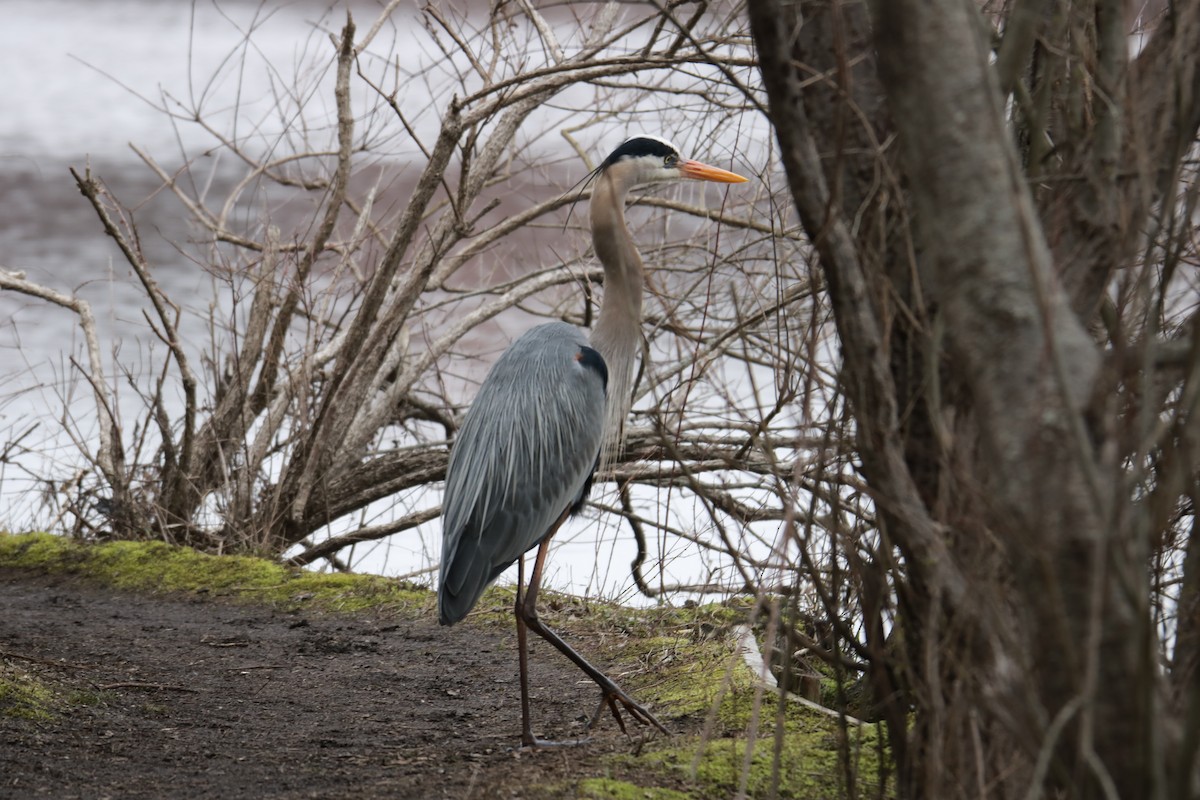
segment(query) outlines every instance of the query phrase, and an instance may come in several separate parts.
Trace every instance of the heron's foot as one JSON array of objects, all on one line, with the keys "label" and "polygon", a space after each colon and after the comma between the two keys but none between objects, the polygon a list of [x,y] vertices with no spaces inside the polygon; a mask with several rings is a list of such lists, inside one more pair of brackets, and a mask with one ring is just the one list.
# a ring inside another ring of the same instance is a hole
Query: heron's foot
[{"label": "heron's foot", "polygon": [[606,708],[609,710],[623,733],[628,733],[621,711],[622,708],[638,723],[656,728],[663,733],[669,735],[670,731],[648,710],[630,697],[613,683],[609,686],[601,686],[602,696],[599,704],[587,726],[589,730],[594,727]]}]

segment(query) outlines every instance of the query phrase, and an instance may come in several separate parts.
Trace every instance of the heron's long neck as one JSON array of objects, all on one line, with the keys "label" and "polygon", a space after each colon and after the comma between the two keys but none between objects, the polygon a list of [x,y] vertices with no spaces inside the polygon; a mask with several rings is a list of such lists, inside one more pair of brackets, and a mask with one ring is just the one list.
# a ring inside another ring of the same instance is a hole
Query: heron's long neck
[{"label": "heron's long neck", "polygon": [[602,467],[610,464],[621,444],[621,431],[630,407],[635,361],[639,349],[644,277],[642,262],[625,222],[624,206],[627,187],[609,174],[602,174],[596,184],[591,201],[590,212],[594,249],[605,271],[604,293],[597,322],[592,335],[592,343],[605,359],[609,373],[604,445],[602,449]]}]

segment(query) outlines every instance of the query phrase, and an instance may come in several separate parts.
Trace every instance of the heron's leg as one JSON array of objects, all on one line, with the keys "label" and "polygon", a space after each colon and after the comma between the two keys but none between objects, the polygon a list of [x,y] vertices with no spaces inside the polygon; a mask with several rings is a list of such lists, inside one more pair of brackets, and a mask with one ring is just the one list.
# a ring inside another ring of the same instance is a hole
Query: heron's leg
[{"label": "heron's leg", "polygon": [[515,603],[515,614],[517,629],[521,697],[522,725],[521,741],[522,747],[531,749],[574,746],[586,743],[586,739],[555,741],[540,739],[534,736],[531,721],[528,670],[527,627],[522,613],[524,596],[523,590],[524,580],[524,555],[518,558],[518,578]]},{"label": "heron's leg", "polygon": [[593,717],[589,727],[595,724],[603,707],[607,705],[623,732],[627,732],[618,703],[637,721],[643,724],[652,725],[664,733],[670,733],[649,711],[635,701],[614,682],[567,644],[552,630],[543,624],[537,615],[536,602],[550,538],[568,514],[564,514],[539,546],[533,569],[522,600],[518,600],[517,616],[530,628],[556,647],[592,679],[602,690],[601,706]]},{"label": "heron's leg", "polygon": [[518,579],[515,600],[515,614],[517,630],[522,720],[522,731],[521,738],[523,746],[532,746],[535,739],[532,733],[528,679],[527,628],[521,615],[521,610],[523,603],[524,565],[524,554],[518,558]]}]

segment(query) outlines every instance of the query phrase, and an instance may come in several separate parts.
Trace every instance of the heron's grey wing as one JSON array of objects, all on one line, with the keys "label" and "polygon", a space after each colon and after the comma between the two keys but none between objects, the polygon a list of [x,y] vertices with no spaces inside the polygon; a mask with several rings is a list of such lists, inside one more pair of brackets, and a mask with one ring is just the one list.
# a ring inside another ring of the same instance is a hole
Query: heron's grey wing
[{"label": "heron's grey wing", "polygon": [[451,624],[467,614],[487,585],[545,536],[563,512],[579,500],[595,466],[603,431],[605,395],[605,368],[580,331],[564,323],[548,323],[526,333],[507,350],[490,371],[465,418],[450,457],[443,506],[443,548],[439,594],[439,614],[442,624]]}]

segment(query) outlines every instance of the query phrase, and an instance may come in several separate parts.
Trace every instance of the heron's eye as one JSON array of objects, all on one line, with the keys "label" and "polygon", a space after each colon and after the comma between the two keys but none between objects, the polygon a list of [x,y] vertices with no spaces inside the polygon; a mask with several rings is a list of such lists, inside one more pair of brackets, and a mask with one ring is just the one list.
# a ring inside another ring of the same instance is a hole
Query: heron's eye
[{"label": "heron's eye", "polygon": [[674,155],[668,155],[664,157],[664,166],[668,167],[668,168],[677,166],[678,160],[678,156]]}]

